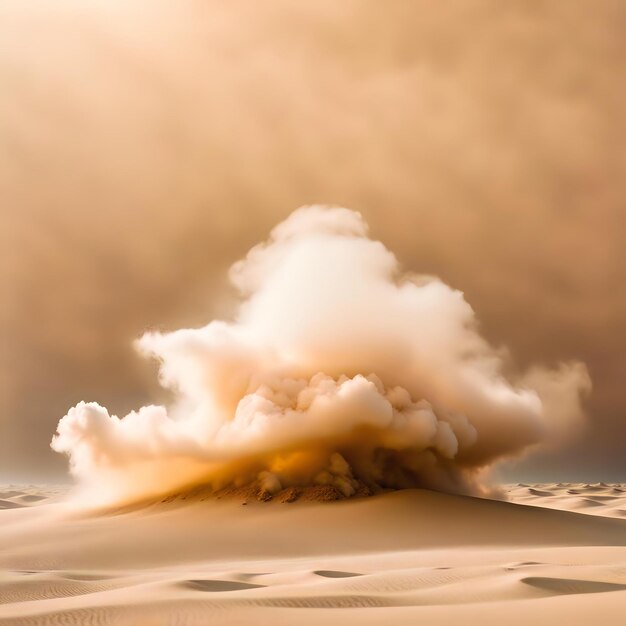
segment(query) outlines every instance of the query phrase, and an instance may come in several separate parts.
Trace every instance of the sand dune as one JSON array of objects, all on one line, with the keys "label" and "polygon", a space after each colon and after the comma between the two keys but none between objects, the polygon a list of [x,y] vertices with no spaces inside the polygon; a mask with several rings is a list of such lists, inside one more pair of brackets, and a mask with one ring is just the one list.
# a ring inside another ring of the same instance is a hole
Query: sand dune
[{"label": "sand dune", "polygon": [[58,500],[64,497],[70,487],[66,485],[10,485],[0,488],[0,502],[4,504],[4,507],[0,503],[0,508],[15,508],[25,505],[38,504],[46,502],[50,503]]},{"label": "sand dune", "polygon": [[[222,501],[158,504],[142,510],[106,515],[80,511],[58,501],[59,492],[0,513],[0,624],[322,624],[412,624],[417,623],[550,624],[559,618],[569,624],[620,624],[626,604],[626,520],[609,518],[603,508],[614,506],[612,501],[600,500],[601,516],[548,509],[548,501],[606,497],[616,486],[580,488],[582,495],[568,494],[571,485],[510,486],[514,498],[542,500],[539,507],[413,490],[337,502],[270,503]],[[26,494],[24,489],[16,489],[6,500],[12,501]]]},{"label": "sand dune", "polygon": [[558,483],[537,485],[519,484],[507,486],[506,491],[507,498],[512,502],[553,509],[579,512],[612,517],[623,517],[626,513],[626,490],[621,484],[611,485],[605,483],[587,484]]}]

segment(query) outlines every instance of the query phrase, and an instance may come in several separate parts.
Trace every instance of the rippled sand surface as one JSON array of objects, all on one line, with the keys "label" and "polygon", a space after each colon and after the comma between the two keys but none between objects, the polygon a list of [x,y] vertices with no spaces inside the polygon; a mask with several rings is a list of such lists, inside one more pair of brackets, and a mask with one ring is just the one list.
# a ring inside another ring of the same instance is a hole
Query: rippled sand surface
[{"label": "rippled sand surface", "polygon": [[508,485],[510,503],[411,490],[339,502],[248,503],[215,501],[158,503],[145,508],[114,513],[84,512],[63,501],[63,487],[0,486],[0,624],[122,624],[126,625],[199,624],[317,625],[325,624],[554,624],[558,619],[568,624],[622,624],[626,603],[626,527],[623,485]]}]

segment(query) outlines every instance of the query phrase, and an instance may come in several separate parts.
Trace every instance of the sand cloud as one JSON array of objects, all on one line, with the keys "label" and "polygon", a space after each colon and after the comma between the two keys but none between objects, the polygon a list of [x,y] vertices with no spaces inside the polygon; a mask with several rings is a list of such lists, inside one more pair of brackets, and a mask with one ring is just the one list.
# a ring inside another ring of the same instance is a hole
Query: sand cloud
[{"label": "sand cloud", "polygon": [[230,278],[242,297],[233,321],[213,321],[201,328],[146,334],[136,343],[141,352],[160,361],[160,382],[177,396],[171,407],[147,406],[120,419],[95,403],[80,402],[61,419],[51,447],[70,456],[71,469],[81,485],[100,498],[117,500],[141,497],[201,483],[217,488],[260,480],[270,493],[291,485],[332,484],[345,495],[352,495],[360,484],[388,487],[424,486],[466,493],[482,489],[477,476],[499,460],[520,455],[534,445],[558,446],[584,422],[579,396],[591,386],[585,367],[579,363],[563,364],[555,371],[535,367],[521,376],[505,377],[508,351],[490,346],[479,334],[474,312],[461,293],[432,277],[403,273],[394,255],[380,242],[368,238],[368,227],[359,213],[343,208],[311,206],[298,209],[230,269]]}]

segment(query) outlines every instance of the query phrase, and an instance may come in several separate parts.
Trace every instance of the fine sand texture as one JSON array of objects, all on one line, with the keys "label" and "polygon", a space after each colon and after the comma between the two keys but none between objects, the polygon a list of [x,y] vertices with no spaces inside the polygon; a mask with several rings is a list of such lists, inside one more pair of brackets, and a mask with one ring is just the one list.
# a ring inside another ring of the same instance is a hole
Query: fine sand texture
[{"label": "fine sand texture", "polygon": [[[397,624],[624,624],[626,609],[626,519],[621,518],[622,485],[508,485],[509,502],[464,497],[419,490],[408,490],[334,502],[176,501],[113,512],[86,511],[62,500],[62,489],[10,486],[0,488],[0,624],[242,625]],[[598,501],[599,506],[581,506],[585,500]]]}]

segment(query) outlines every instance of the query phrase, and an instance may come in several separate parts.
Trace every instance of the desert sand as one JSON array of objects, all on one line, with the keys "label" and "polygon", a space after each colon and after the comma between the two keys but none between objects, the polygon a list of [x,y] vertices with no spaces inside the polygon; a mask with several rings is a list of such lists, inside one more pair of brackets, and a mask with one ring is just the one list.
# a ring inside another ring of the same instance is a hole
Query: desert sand
[{"label": "desert sand", "polygon": [[[620,518],[626,508],[626,490],[620,485],[508,485],[509,496],[518,503],[457,496],[421,490],[409,490],[335,502],[270,503],[225,501],[161,503],[122,513],[85,511],[63,500],[63,488],[7,486],[1,489],[0,534],[0,624],[321,624],[553,624],[557,619],[569,624],[622,624],[626,607],[626,521]],[[599,499],[598,507],[584,504]]]},{"label": "desert sand", "polygon": [[602,482],[593,484],[585,483],[522,484],[508,485],[505,490],[508,499],[517,503],[597,515],[626,518],[626,484],[607,484]]}]

